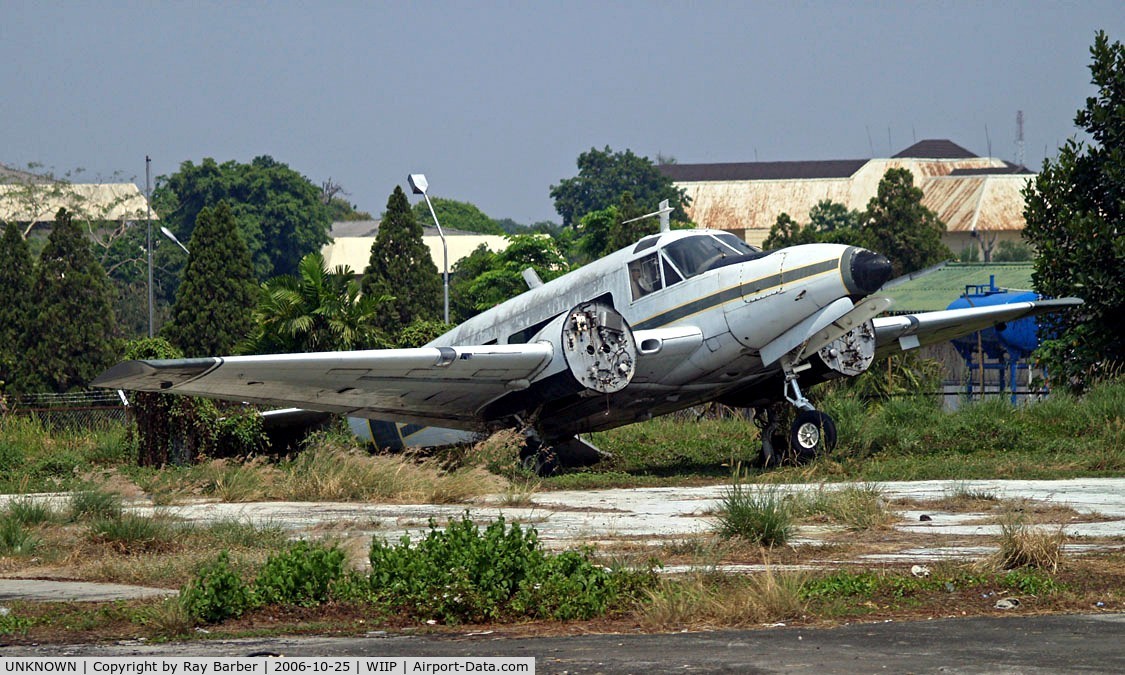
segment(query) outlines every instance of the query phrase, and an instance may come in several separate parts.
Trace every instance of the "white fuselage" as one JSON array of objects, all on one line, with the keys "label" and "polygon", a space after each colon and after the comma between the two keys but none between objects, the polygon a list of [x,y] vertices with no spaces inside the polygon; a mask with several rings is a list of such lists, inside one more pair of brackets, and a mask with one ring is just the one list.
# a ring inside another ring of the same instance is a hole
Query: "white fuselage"
[{"label": "white fuselage", "polygon": [[[609,428],[714,398],[778,371],[777,363],[764,368],[759,350],[805,318],[839,298],[851,295],[842,262],[855,247],[833,244],[816,244],[793,247],[693,273],[681,255],[678,266],[673,252],[677,241],[705,234],[732,237],[727,233],[696,230],[667,232],[644,240],[483,312],[433,341],[430,346],[506,344],[559,339],[542,333],[552,320],[582,302],[598,300],[612,305],[630,325],[641,351],[633,381],[606,401],[573,401],[542,413],[561,418],[546,426],[557,429],[559,434]],[[653,287],[641,290],[632,278],[631,267],[654,258],[661,272]],[[535,378],[541,382],[565,368],[557,359]],[[646,355],[645,345],[668,344],[668,348]],[[535,402],[534,391],[512,395]],[[509,405],[502,410],[516,411],[518,406]],[[741,257],[732,250],[730,260]]]}]

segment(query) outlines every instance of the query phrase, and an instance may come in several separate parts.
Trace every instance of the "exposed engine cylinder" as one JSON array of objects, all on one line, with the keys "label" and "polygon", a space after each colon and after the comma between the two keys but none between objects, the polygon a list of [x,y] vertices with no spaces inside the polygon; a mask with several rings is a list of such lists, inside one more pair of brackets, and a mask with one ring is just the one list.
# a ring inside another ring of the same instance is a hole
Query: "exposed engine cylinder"
[{"label": "exposed engine cylinder", "polygon": [[876,339],[872,321],[868,320],[844,334],[818,351],[819,357],[830,370],[840,375],[855,376],[865,372],[873,362],[876,344]]},{"label": "exposed engine cylinder", "polygon": [[567,313],[562,330],[562,343],[564,356],[571,373],[584,387],[595,392],[608,394],[619,391],[629,384],[634,375],[637,349],[632,332],[624,318],[611,306],[600,302],[589,302],[578,305]]}]

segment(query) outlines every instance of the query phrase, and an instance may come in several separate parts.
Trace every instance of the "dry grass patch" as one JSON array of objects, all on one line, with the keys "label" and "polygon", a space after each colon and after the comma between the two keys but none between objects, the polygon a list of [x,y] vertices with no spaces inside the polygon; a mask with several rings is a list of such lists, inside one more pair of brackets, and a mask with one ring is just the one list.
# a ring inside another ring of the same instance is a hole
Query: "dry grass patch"
[{"label": "dry grass patch", "polygon": [[898,520],[897,514],[891,510],[881,490],[873,484],[858,484],[831,488],[821,485],[814,491],[790,495],[796,515],[804,521],[833,523],[841,525],[854,532],[870,530],[885,530]]},{"label": "dry grass patch", "polygon": [[1027,567],[1047,570],[1053,572],[1057,571],[1063,556],[1063,547],[1067,538],[1061,526],[1056,529],[1048,530],[1032,527],[1017,514],[1013,514],[1001,522],[1001,531],[998,551],[981,562],[982,567],[993,570],[1010,570]]},{"label": "dry grass patch", "polygon": [[445,471],[434,461],[415,461],[405,456],[372,455],[342,448],[318,448],[304,452],[285,468],[283,483],[279,488],[282,494],[273,497],[304,501],[332,500],[337,501],[379,501],[397,503],[423,502],[428,503],[458,503],[502,490],[505,484],[504,480],[478,467]]},{"label": "dry grass patch", "polygon": [[646,628],[664,630],[688,628],[734,627],[790,620],[802,616],[806,605],[800,594],[807,575],[800,572],[780,572],[769,568],[762,572],[746,577],[700,572],[681,577],[662,578],[654,589],[647,591],[647,599],[638,611],[640,621]]}]

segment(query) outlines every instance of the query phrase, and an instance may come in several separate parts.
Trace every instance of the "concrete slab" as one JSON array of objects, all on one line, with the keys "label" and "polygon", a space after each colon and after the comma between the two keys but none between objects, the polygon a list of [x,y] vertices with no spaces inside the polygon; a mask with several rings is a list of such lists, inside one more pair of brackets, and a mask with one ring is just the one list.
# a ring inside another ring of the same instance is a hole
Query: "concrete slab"
[{"label": "concrete slab", "polygon": [[[155,506],[141,499],[129,508],[141,516],[159,513],[198,523],[231,520],[283,527],[295,538],[318,535],[316,530],[328,528],[339,536],[378,536],[393,543],[406,534],[414,539],[424,535],[431,518],[440,526],[467,513],[482,524],[503,516],[506,520],[535,526],[544,545],[553,550],[588,544],[627,541],[640,545],[660,545],[712,531],[715,513],[728,486],[721,485],[704,487],[623,489],[544,492],[533,495],[530,506],[504,506],[498,497],[467,505],[383,504],[316,502],[227,503],[200,500],[173,506]],[[936,481],[873,483],[888,499],[903,498],[932,502],[959,492],[988,493],[1002,499],[1019,498],[1066,505],[1083,514],[1099,513],[1108,520],[1094,523],[1063,523],[1067,535],[1079,538],[1068,545],[1073,552],[1106,549],[1125,550],[1125,477],[1050,481]],[[934,547],[914,546],[902,550],[863,557],[860,561],[883,562],[894,561],[911,562],[955,558],[980,558],[992,551],[987,540],[997,534],[998,526],[979,522],[983,515],[943,513],[936,509],[907,511],[897,528],[906,534],[935,534]],[[96,589],[72,586],[70,582],[0,580],[0,601],[21,598],[49,600],[99,599]],[[799,529],[799,542],[817,544],[838,528],[815,526]],[[165,589],[104,588],[107,598],[142,597]],[[849,484],[777,485],[769,488],[787,492],[839,489]],[[959,542],[955,546],[940,534],[971,540],[980,537],[981,543]],[[53,494],[31,497],[59,503],[65,496]],[[918,522],[922,512],[933,518],[927,523]],[[1100,542],[1083,542],[1083,538],[1099,538]]]},{"label": "concrete slab", "polygon": [[178,591],[168,589],[116,584],[68,581],[64,580],[12,579],[0,579],[0,603],[16,600],[31,600],[45,602],[62,601],[71,602],[108,601],[177,595]]}]

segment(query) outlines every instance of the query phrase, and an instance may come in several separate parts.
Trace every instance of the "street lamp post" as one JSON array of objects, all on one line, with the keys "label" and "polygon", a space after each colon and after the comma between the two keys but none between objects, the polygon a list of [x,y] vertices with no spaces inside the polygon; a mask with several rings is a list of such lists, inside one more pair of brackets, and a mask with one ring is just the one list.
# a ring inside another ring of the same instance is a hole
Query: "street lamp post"
[{"label": "street lamp post", "polygon": [[448,266],[448,252],[446,239],[427,193],[428,183],[424,174],[409,174],[408,181],[414,194],[422,194],[425,200],[433,218],[443,245],[443,281],[444,303],[444,323],[449,324],[449,289]]},{"label": "street lamp post", "polygon": [[151,213],[151,198],[150,173],[151,159],[146,154],[146,183],[145,187],[146,193],[146,213],[147,235],[146,241],[147,251],[147,283],[148,317],[148,337],[152,338],[154,334],[154,301],[153,278],[153,259]]},{"label": "street lamp post", "polygon": [[162,234],[176,244],[186,253],[190,255],[190,252],[167,227],[161,226],[160,230]]}]

